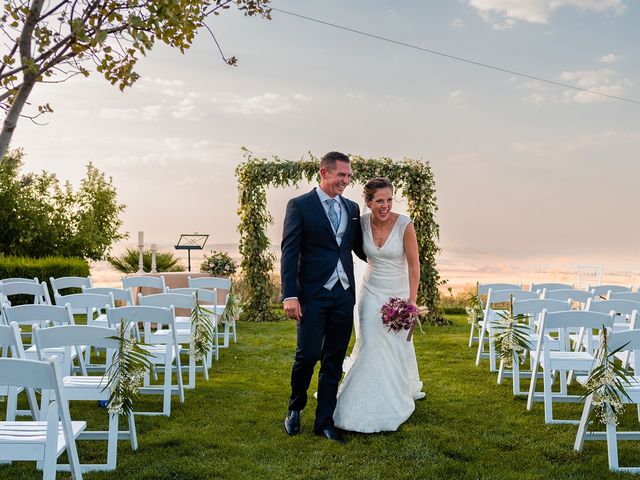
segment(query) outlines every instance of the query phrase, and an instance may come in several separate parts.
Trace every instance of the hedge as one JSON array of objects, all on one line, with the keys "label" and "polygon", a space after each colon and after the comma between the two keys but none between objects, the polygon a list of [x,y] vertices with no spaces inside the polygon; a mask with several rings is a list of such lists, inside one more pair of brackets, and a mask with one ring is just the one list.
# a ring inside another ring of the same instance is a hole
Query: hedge
[{"label": "hedge", "polygon": [[[32,279],[36,276],[40,282],[45,281],[49,288],[49,292],[53,302],[53,293],[49,281],[50,277],[59,278],[57,277],[76,276],[85,277],[89,275],[90,271],[88,262],[82,259],[59,257],[30,258],[26,257],[6,256],[0,256],[0,281],[5,278],[27,278]],[[20,299],[16,299],[11,303],[15,304],[24,303]]]}]

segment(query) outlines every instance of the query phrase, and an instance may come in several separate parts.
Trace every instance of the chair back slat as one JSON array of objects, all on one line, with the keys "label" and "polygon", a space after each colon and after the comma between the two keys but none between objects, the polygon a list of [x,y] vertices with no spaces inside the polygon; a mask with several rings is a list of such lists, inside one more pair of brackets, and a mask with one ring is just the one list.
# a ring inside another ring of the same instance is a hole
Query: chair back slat
[{"label": "chair back slat", "polygon": [[103,295],[107,295],[111,294],[115,302],[124,302],[127,307],[133,305],[134,301],[133,293],[131,288],[100,287],[92,287],[90,288],[83,288],[83,293],[90,293]]},{"label": "chair back slat", "polygon": [[20,305],[15,307],[3,306],[3,312],[7,321],[19,324],[39,324],[43,327],[49,322],[56,324],[74,324],[73,315],[71,309],[65,306],[41,305]]},{"label": "chair back slat", "polygon": [[168,308],[172,306],[179,308],[192,310],[195,305],[195,294],[188,295],[177,293],[162,293],[158,294],[153,294],[144,296],[140,294],[138,296],[138,304],[142,306],[152,306]]},{"label": "chair back slat", "polygon": [[164,276],[154,277],[156,276],[143,276],[133,276],[123,277],[122,280],[123,286],[125,289],[130,288],[153,288],[158,289],[162,292],[164,292],[166,287],[165,282]]},{"label": "chair back slat", "polygon": [[192,288],[213,289],[230,290],[231,286],[231,281],[229,278],[207,277],[198,277],[196,278],[188,277],[188,286]]},{"label": "chair back slat", "polygon": [[56,385],[56,381],[52,373],[52,367],[50,363],[41,361],[13,358],[0,358],[0,385],[33,388],[55,389]]},{"label": "chair back slat", "polygon": [[609,284],[611,285],[602,285],[590,286],[589,289],[594,297],[601,296],[606,297],[610,293],[627,292],[631,292],[631,286],[615,285]]},{"label": "chair back slat", "polygon": [[72,288],[82,289],[83,288],[90,288],[94,285],[91,276],[84,277],[74,276],[68,276],[66,277],[60,277],[58,278],[50,277],[49,281],[53,291],[54,296],[60,294],[60,290]]}]

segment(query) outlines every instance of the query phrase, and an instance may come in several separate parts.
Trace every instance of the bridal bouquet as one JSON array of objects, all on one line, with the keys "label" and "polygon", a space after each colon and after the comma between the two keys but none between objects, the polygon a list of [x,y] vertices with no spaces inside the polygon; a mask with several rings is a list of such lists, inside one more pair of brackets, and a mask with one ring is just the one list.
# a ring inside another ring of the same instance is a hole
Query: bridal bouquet
[{"label": "bridal bouquet", "polygon": [[419,308],[403,299],[396,297],[391,297],[388,302],[382,305],[381,310],[383,324],[389,328],[388,332],[393,331],[397,333],[402,330],[409,330],[407,341],[410,341],[415,324],[418,323],[422,332],[421,324],[418,317],[421,314],[426,313],[424,308]]}]

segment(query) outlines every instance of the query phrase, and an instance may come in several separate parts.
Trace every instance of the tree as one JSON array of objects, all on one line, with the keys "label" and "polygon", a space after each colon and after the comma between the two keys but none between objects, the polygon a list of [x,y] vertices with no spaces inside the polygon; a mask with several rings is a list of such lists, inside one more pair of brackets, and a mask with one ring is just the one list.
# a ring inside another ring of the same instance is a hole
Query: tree
[{"label": "tree", "polygon": [[68,181],[62,185],[54,174],[47,173],[19,175],[22,164],[22,153],[18,151],[8,154],[0,166],[0,254],[34,257],[59,256],[99,260],[107,255],[113,243],[127,237],[119,232],[123,222],[120,218],[125,206],[117,203],[116,191],[110,178],[89,163],[86,177],[82,180],[79,190],[75,193]]},{"label": "tree", "polygon": [[192,43],[199,29],[204,28],[209,31],[223,58],[229,65],[236,65],[236,57],[225,58],[213,32],[205,22],[208,17],[217,15],[234,5],[247,16],[259,16],[270,19],[269,0],[58,0],[51,2],[43,0],[7,0],[0,21],[0,29],[4,35],[9,52],[3,55],[0,65],[0,107],[7,112],[0,133],[0,161],[3,161],[19,118],[23,116],[34,120],[41,115],[53,111],[49,103],[38,106],[36,111],[28,114],[22,112],[34,87],[39,82],[59,83],[75,75],[89,76],[92,65],[112,84],[123,90],[140,78],[134,69],[140,55],[144,55],[159,41],[184,52]]}]

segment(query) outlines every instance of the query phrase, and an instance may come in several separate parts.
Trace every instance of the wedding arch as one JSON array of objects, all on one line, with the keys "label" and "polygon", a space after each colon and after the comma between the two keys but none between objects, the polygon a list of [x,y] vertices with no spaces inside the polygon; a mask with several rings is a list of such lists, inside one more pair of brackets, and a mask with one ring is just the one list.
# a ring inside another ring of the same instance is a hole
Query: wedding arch
[{"label": "wedding arch", "polygon": [[[308,181],[319,180],[319,159],[310,154],[309,158],[298,161],[283,160],[275,156],[271,159],[257,158],[245,149],[245,161],[237,167],[235,172],[238,180],[239,202],[238,214],[240,218],[238,229],[241,237],[239,247],[242,258],[241,265],[248,294],[241,318],[259,322],[275,320],[276,316],[270,305],[271,289],[270,276],[273,270],[275,255],[269,249],[270,244],[267,234],[267,227],[274,221],[267,209],[266,189],[270,187],[296,186],[302,180]],[[439,308],[439,295],[438,286],[441,282],[435,263],[435,256],[438,250],[439,227],[434,218],[437,208],[434,178],[428,162],[406,159],[398,162],[388,158],[372,159],[350,156],[354,182],[364,184],[368,179],[381,176],[388,177],[407,200],[409,216],[413,219],[418,241],[421,270],[421,279],[418,291],[418,303],[428,307],[430,311],[426,321],[430,324],[444,324],[445,321]]]}]

